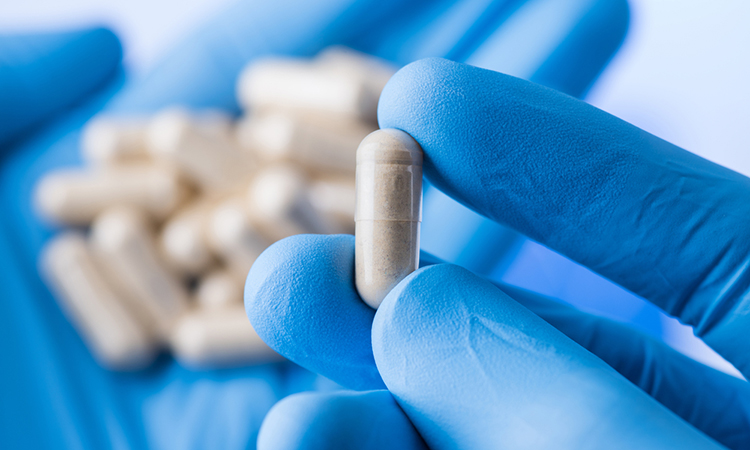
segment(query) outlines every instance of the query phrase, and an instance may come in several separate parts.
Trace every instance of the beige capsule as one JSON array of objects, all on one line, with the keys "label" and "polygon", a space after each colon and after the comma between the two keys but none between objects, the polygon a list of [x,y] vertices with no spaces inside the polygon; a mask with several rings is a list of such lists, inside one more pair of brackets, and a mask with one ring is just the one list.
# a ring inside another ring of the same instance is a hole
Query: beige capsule
[{"label": "beige capsule", "polygon": [[162,219],[169,215],[189,197],[189,191],[181,181],[176,171],[160,167],[139,164],[113,167],[94,167],[56,171],[43,177],[36,187],[35,198],[36,207],[41,215],[56,222],[73,225],[81,225],[89,223],[106,208],[116,205],[128,205],[141,208],[157,219]]},{"label": "beige capsule", "polygon": [[334,233],[354,234],[354,215],[356,200],[355,182],[353,178],[347,177],[321,177],[311,180],[310,186],[308,190],[308,197],[313,208],[320,215],[328,219],[335,227]]},{"label": "beige capsule", "polygon": [[244,280],[251,266],[260,255],[271,243],[267,238],[260,234],[250,221],[247,203],[245,197],[241,196],[231,197],[219,203],[210,214],[208,233],[208,243],[213,252],[221,257],[234,275]]},{"label": "beige capsule", "polygon": [[314,64],[306,60],[287,58],[265,58],[254,61],[241,74],[238,84],[238,97],[243,107],[255,113],[270,110],[283,110],[299,114],[327,114],[349,119],[376,122],[377,104],[380,92],[376,92],[369,86],[366,76],[332,66]]},{"label": "beige capsule", "polygon": [[256,154],[260,160],[267,163],[292,162],[304,167],[308,171],[326,174],[327,173],[354,174],[356,163],[356,150],[359,143],[375,128],[371,125],[347,120],[339,120],[308,115],[296,115],[276,111],[263,114],[253,115],[241,122],[237,129],[238,141]]},{"label": "beige capsule", "polygon": [[216,263],[216,259],[210,247],[208,240],[208,231],[211,211],[217,202],[212,199],[203,199],[188,206],[171,217],[164,225],[160,233],[159,240],[160,249],[170,267],[182,274],[192,276],[201,274],[208,270]]},{"label": "beige capsule", "polygon": [[382,129],[372,133],[360,144],[357,154],[355,232],[355,279],[357,290],[364,301],[373,308],[377,308],[391,289],[410,273],[417,269],[419,261],[421,211],[422,203],[422,168],[423,154],[420,146],[409,134],[396,129]]},{"label": "beige capsule", "polygon": [[161,112],[153,118],[148,128],[147,145],[149,152],[156,158],[177,168],[205,192],[222,192],[246,183],[255,167],[252,155],[242,150],[235,140],[229,118],[216,113],[208,116],[191,115],[188,111],[176,107]]},{"label": "beige capsule", "polygon": [[310,202],[308,191],[310,186],[308,178],[301,170],[289,165],[278,165],[266,168],[258,173],[248,189],[247,205],[250,215],[251,223],[265,236],[272,241],[277,241],[293,235],[302,234],[328,234],[336,232],[335,224],[317,212]]},{"label": "beige capsule", "polygon": [[343,46],[332,46],[325,49],[318,54],[314,61],[316,64],[340,71],[351,73],[358,77],[364,79],[372,93],[378,97],[387,83],[397,70],[396,67],[384,60]]},{"label": "beige capsule", "polygon": [[280,360],[282,358],[266,345],[254,330],[245,313],[244,307],[238,305],[225,308],[208,310],[195,309],[182,317],[171,334],[170,342],[175,358],[185,366],[198,369],[209,369]]},{"label": "beige capsule", "polygon": [[54,292],[61,308],[78,331],[95,357],[103,366],[117,370],[135,370],[148,366],[155,356],[157,348],[157,340],[152,329],[148,325],[136,312],[128,308],[127,302],[115,288],[108,283],[95,261],[83,236],[74,232],[66,232],[52,239],[42,252],[40,264],[42,274]]},{"label": "beige capsule", "polygon": [[116,207],[106,211],[96,218],[92,225],[91,232],[92,249],[106,275],[127,297],[134,307],[148,316],[162,336],[166,336],[177,318],[188,308],[188,293],[176,276],[169,271],[161,260],[150,228],[146,217],[136,209],[125,207]]},{"label": "beige capsule", "polygon": [[146,149],[146,137],[147,121],[142,118],[130,117],[98,116],[89,121],[82,130],[81,141],[82,154],[85,160],[94,164],[115,164],[148,160],[148,153]]},{"label": "beige capsule", "polygon": [[199,308],[210,309],[221,309],[241,305],[243,301],[243,283],[244,279],[242,279],[226,269],[217,268],[207,273],[199,280],[196,292],[196,303]]}]

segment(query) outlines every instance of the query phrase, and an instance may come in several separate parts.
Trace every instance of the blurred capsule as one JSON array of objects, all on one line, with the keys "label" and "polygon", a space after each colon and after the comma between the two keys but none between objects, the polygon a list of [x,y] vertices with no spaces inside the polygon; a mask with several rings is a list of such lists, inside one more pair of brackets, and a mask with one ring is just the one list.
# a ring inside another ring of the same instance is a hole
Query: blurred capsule
[{"label": "blurred capsule", "polygon": [[215,114],[207,116],[191,116],[187,111],[175,108],[163,111],[153,118],[148,128],[147,147],[154,157],[175,166],[204,191],[213,192],[225,191],[246,182],[255,167],[251,154],[242,150],[236,143],[231,128],[231,123],[228,117]]},{"label": "blurred capsule", "polygon": [[167,334],[177,317],[185,311],[188,305],[188,293],[173,274],[168,271],[160,259],[146,217],[137,210],[125,207],[117,207],[108,210],[98,216],[92,225],[91,233],[92,247],[99,262],[104,269],[105,273],[138,309],[144,311],[155,323],[162,336]]},{"label": "blurred capsule", "polygon": [[366,80],[367,76],[330,66],[313,64],[305,60],[286,58],[266,58],[254,61],[241,73],[238,84],[238,98],[243,107],[256,113],[261,111],[274,109],[288,111],[300,114],[327,114],[355,120],[376,121],[377,105],[380,92],[375,92]]},{"label": "blurred capsule", "polygon": [[90,120],[82,130],[81,141],[81,147],[83,158],[92,164],[111,164],[146,160],[148,156],[146,149],[146,133],[147,121],[143,119],[105,116],[101,116]]},{"label": "blurred capsule", "polygon": [[215,269],[202,277],[199,281],[196,293],[197,304],[199,308],[212,309],[220,309],[240,305],[243,303],[243,280],[232,273],[225,269]]},{"label": "blurred capsule", "polygon": [[320,215],[329,219],[336,227],[334,233],[339,233],[354,234],[354,214],[356,202],[356,197],[355,180],[348,177],[323,177],[312,180],[308,192],[308,196],[312,206]]},{"label": "blurred capsule", "polygon": [[335,225],[328,219],[320,215],[312,206],[308,195],[309,181],[302,171],[288,165],[277,165],[261,170],[251,184],[248,191],[248,206],[252,222],[262,234],[272,241],[276,241],[292,235],[301,234],[330,234],[336,231]]},{"label": "blurred capsule", "polygon": [[170,343],[176,359],[185,366],[198,369],[245,365],[251,363],[265,362],[282,359],[279,355],[269,348],[261,339],[254,330],[245,314],[244,306],[239,305],[221,309],[203,310],[197,309],[183,316],[177,324],[171,336]]},{"label": "blurred capsule", "polygon": [[90,224],[94,217],[108,207],[116,205],[128,205],[141,208],[157,219],[162,219],[171,213],[190,195],[175,171],[159,167],[143,165],[129,165],[103,168],[87,168],[56,171],[42,178],[36,188],[35,197],[36,205],[41,215],[56,222],[74,225]]},{"label": "blurred capsule", "polygon": [[335,172],[354,175],[356,167],[356,150],[359,144],[368,134],[375,130],[373,126],[345,120],[323,119],[310,116],[297,116],[281,112],[273,112],[252,116],[239,124],[237,133],[239,142],[256,153],[261,161],[266,163],[289,162],[296,163],[310,171],[322,173]]},{"label": "blurred capsule", "polygon": [[157,344],[153,331],[136,312],[127,308],[126,302],[122,297],[106,280],[92,256],[84,237],[77,233],[69,232],[55,237],[44,249],[41,258],[41,272],[54,291],[61,307],[80,334],[96,358],[104,366],[118,370],[134,370],[147,366],[154,358]]},{"label": "blurred capsule", "polygon": [[173,216],[164,224],[160,236],[159,242],[162,253],[170,266],[182,274],[194,276],[199,275],[209,269],[215,262],[215,258],[209,247],[208,240],[209,213],[215,205],[215,200],[206,199],[190,205]]},{"label": "blurred capsule", "polygon": [[271,243],[257,231],[250,221],[247,204],[243,196],[230,198],[218,204],[211,214],[208,232],[208,242],[214,252],[222,257],[232,272],[239,278],[244,280],[250,268],[257,258]]},{"label": "blurred capsule", "polygon": [[363,78],[374,95],[379,98],[380,94],[387,83],[397,70],[395,66],[386,61],[344,46],[331,46],[321,51],[314,60],[316,64],[335,69],[336,70],[355,74],[355,76]]}]

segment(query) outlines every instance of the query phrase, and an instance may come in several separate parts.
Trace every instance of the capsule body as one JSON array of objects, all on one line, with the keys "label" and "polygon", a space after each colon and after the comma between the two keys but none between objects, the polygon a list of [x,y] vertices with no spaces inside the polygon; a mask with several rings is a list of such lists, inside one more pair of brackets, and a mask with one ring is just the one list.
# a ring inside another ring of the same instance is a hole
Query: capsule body
[{"label": "capsule body", "polygon": [[55,292],[57,299],[65,313],[78,330],[98,361],[109,368],[117,370],[136,370],[149,365],[155,356],[158,344],[154,330],[148,325],[138,311],[128,307],[127,302],[115,288],[108,283],[83,236],[75,232],[66,232],[54,238],[44,249],[41,260],[42,273]]},{"label": "capsule body", "polygon": [[171,348],[177,360],[186,367],[197,369],[240,366],[255,363],[267,362],[281,360],[280,356],[267,346],[257,334],[248,320],[242,305],[232,305],[225,308],[209,310],[199,309],[189,312],[180,318],[170,337]]},{"label": "capsule body", "polygon": [[255,152],[261,161],[268,163],[280,163],[287,162],[296,163],[314,173],[325,174],[353,175],[355,167],[355,151],[359,143],[374,129],[371,125],[349,120],[336,120],[308,115],[296,115],[280,112],[274,112],[263,114],[257,114],[246,120],[238,127],[238,141]]},{"label": "capsule body", "polygon": [[62,170],[45,176],[36,187],[36,206],[42,215],[58,223],[74,225],[84,225],[90,223],[100,212],[113,205],[127,205],[141,208],[157,219],[163,219],[173,212],[188,196],[188,190],[181,182],[176,171],[163,168],[144,165],[130,165],[104,168]]},{"label": "capsule body", "polygon": [[162,337],[167,335],[174,322],[188,307],[188,293],[176,277],[162,263],[146,219],[138,210],[125,207],[114,207],[101,214],[92,224],[91,235],[91,245],[99,264],[112,282],[125,294],[135,309],[146,313]]},{"label": "capsule body", "polygon": [[394,129],[382,129],[372,133],[363,140],[357,151],[355,230],[356,240],[355,251],[356,287],[362,299],[373,308],[377,308],[391,289],[406,276],[418,268],[422,194],[422,151],[418,143],[405,132]]}]

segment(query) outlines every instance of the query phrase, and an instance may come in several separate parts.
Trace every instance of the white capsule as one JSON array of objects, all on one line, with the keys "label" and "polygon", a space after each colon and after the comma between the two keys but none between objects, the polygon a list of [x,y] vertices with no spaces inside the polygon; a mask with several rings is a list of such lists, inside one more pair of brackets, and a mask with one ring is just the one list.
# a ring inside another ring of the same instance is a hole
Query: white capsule
[{"label": "white capsule", "polygon": [[410,273],[417,269],[419,261],[419,244],[422,200],[422,167],[423,155],[420,145],[405,132],[394,129],[383,129],[371,133],[360,145],[357,152],[355,231],[355,284],[362,299],[373,308],[377,308],[391,289]]},{"label": "white capsule", "polygon": [[242,121],[238,127],[238,141],[255,152],[260,160],[266,163],[293,162],[312,172],[354,174],[356,163],[356,148],[367,135],[374,130],[373,126],[357,122],[329,118],[323,119],[319,117],[294,115],[282,112],[271,112],[252,116]]},{"label": "white capsule", "polygon": [[173,274],[169,272],[159,258],[153,237],[145,216],[135,209],[124,207],[116,207],[108,210],[98,216],[92,225],[91,233],[92,247],[98,260],[107,275],[138,309],[144,311],[154,322],[163,336],[167,334],[177,317],[185,311],[188,305],[188,295],[185,289]]},{"label": "white capsule", "polygon": [[55,237],[41,253],[41,272],[54,291],[62,309],[79,332],[89,348],[100,363],[109,368],[119,370],[135,370],[146,366],[153,360],[157,346],[153,332],[137,313],[127,308],[125,301],[113,287],[108,284],[91,254],[84,238],[79,233],[68,232]]},{"label": "white capsule", "polygon": [[206,274],[199,280],[196,292],[196,298],[198,307],[206,309],[222,309],[243,304],[243,280],[238,277],[229,271],[224,269],[216,269]]},{"label": "white capsule", "polygon": [[257,231],[251,223],[248,212],[247,204],[243,196],[230,198],[218,204],[209,217],[208,239],[209,245],[214,253],[221,256],[234,275],[244,280],[253,263],[271,243]]},{"label": "white capsule", "polygon": [[248,205],[251,221],[263,235],[274,241],[298,234],[330,234],[336,231],[335,225],[322,216],[312,207],[308,194],[309,182],[306,176],[299,170],[289,165],[279,165],[267,168],[260,172],[252,182],[248,191]]},{"label": "white capsule", "polygon": [[374,95],[379,96],[385,86],[389,80],[396,72],[397,68],[388,62],[379,58],[342,46],[332,46],[325,49],[318,54],[315,59],[316,64],[332,68],[336,70],[351,73],[365,80]]},{"label": "white capsule", "polygon": [[81,140],[81,148],[84,159],[91,163],[98,164],[111,164],[146,160],[148,156],[146,149],[146,130],[147,122],[139,118],[130,118],[103,116],[99,116],[88,122],[82,131]]},{"label": "white capsule", "polygon": [[183,316],[177,324],[171,336],[170,342],[175,358],[182,364],[190,368],[204,369],[243,365],[282,359],[263,342],[254,330],[245,314],[244,308],[239,305],[223,309],[204,310],[198,309]]},{"label": "white capsule", "polygon": [[102,168],[91,168],[64,170],[57,171],[45,176],[36,187],[35,199],[38,210],[44,217],[60,223],[76,225],[87,224],[98,214],[108,207],[116,205],[128,205],[141,208],[157,219],[162,219],[174,211],[188,196],[188,191],[175,171],[159,167],[140,165],[131,165]]},{"label": "white capsule", "polygon": [[242,105],[254,113],[265,110],[276,109],[305,114],[328,114],[356,120],[375,121],[377,113],[377,103],[380,92],[374,92],[365,77],[349,71],[323,65],[317,65],[304,60],[273,58],[255,60],[241,74],[238,85],[238,97]]},{"label": "white capsule", "polygon": [[161,231],[159,242],[162,253],[170,266],[180,273],[187,275],[199,275],[215,264],[215,259],[208,242],[208,230],[210,213],[215,204],[213,200],[204,200],[192,204],[180,211],[167,221]]},{"label": "white capsule", "polygon": [[339,233],[354,234],[354,215],[356,200],[355,182],[352,178],[346,177],[324,177],[312,180],[308,192],[308,197],[313,208],[322,216],[327,218],[335,225],[336,229],[335,233]]},{"label": "white capsule", "polygon": [[234,188],[246,182],[254,169],[255,165],[250,154],[244,151],[237,145],[226,121],[221,116],[213,115],[208,118],[191,116],[188,112],[180,109],[169,109],[158,114],[149,125],[147,142],[149,151],[158,159],[173,165],[178,168],[192,181],[204,191],[219,192]]}]

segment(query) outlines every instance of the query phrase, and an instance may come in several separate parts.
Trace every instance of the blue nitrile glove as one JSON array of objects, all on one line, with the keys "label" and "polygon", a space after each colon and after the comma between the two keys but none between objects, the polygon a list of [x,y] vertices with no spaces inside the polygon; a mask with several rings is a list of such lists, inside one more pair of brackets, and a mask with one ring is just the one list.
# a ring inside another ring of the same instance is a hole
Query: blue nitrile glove
[{"label": "blue nitrile glove", "polygon": [[[750,447],[750,384],[697,363],[654,340],[615,323],[589,315],[519,288],[491,283],[456,265],[439,264],[419,269],[396,286],[376,312],[360,301],[354,286],[354,238],[343,236],[295,236],[272,246],[251,269],[244,294],[248,316],[261,337],[281,354],[350,388],[376,391],[365,394],[342,392],[297,395],[285,399],[269,413],[259,436],[260,449],[379,448],[368,443],[388,442],[389,448],[474,449],[701,449]],[[746,376],[750,376],[750,245],[744,225],[750,218],[750,179],[701,158],[569,96],[517,78],[433,57],[406,66],[393,77],[380,97],[379,125],[405,130],[419,142],[425,152],[424,174],[439,189],[488,217],[506,224],[635,292],[695,329],[695,333]],[[340,436],[340,429],[369,430],[369,434]]]},{"label": "blue nitrile glove", "polygon": [[[12,120],[0,121],[0,137],[5,155],[0,168],[0,206],[4,212],[0,227],[0,267],[2,271],[0,321],[3,355],[0,371],[3,405],[0,409],[0,447],[17,448],[253,448],[260,423],[267,410],[284,395],[316,387],[316,377],[292,364],[277,364],[231,370],[192,372],[165,356],[145,371],[127,374],[110,372],[98,366],[39,278],[35,265],[40,248],[55,231],[39,222],[31,207],[31,193],[38,178],[56,167],[80,164],[78,142],[80,126],[107,103],[106,112],[147,114],[176,103],[196,108],[213,107],[238,112],[234,91],[237,73],[251,58],[270,53],[309,55],[330,44],[346,44],[384,56],[401,65],[423,56],[449,54],[458,59],[470,58],[481,48],[484,64],[517,62],[516,56],[538,58],[530,65],[519,64],[518,71],[533,69],[529,74],[560,73],[544,81],[577,95],[585,90],[616,49],[624,33],[623,0],[527,0],[401,1],[343,0],[265,2],[257,0],[237,4],[211,22],[174,51],[146,79],[125,81],[119,69],[120,46],[106,30],[67,36],[84,44],[54,46],[40,40],[32,49],[16,45],[15,69],[0,88],[21,86],[0,107],[4,119],[9,114]],[[553,33],[534,40],[535,26],[541,18]],[[397,416],[392,436],[397,437],[412,429]],[[549,15],[565,3],[575,14]],[[574,62],[585,70],[569,72],[567,62]],[[378,393],[371,397],[394,403]],[[524,19],[512,20],[520,10]]]}]

